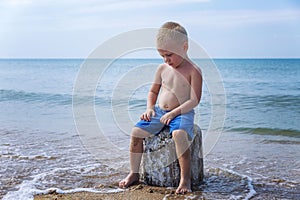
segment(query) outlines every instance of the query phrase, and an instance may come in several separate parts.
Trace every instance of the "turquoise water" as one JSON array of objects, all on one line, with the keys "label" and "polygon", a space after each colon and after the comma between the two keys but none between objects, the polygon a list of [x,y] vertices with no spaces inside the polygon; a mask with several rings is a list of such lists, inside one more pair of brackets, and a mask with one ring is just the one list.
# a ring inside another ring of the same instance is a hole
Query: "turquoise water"
[{"label": "turquoise water", "polygon": [[[0,64],[0,162],[3,167],[0,171],[1,181],[0,196],[17,198],[24,195],[30,199],[33,194],[44,192],[50,188],[59,188],[63,190],[69,190],[81,188],[90,188],[95,189],[93,184],[108,183],[126,174],[128,162],[127,158],[118,153],[103,156],[97,159],[89,154],[74,122],[73,92],[76,81],[84,60],[80,59],[1,59]],[[221,77],[221,83],[224,87],[226,98],[226,113],[222,136],[215,148],[207,157],[205,162],[208,170],[207,184],[203,191],[218,193],[218,187],[224,192],[228,184],[222,185],[223,177],[216,183],[214,177],[220,172],[212,170],[221,167],[227,173],[231,173],[227,181],[239,186],[238,190],[228,194],[225,198],[235,195],[248,196],[243,187],[248,187],[247,184],[242,185],[238,182],[245,178],[253,184],[258,193],[273,187],[281,187],[293,197],[299,195],[299,161],[290,164],[291,160],[299,160],[300,129],[300,59],[217,59],[213,60]],[[121,59],[111,63],[99,78],[91,97],[84,95],[78,105],[85,108],[87,102],[92,100],[97,121],[102,124],[110,141],[126,152],[129,140],[130,128],[138,118],[139,114],[145,109],[147,90],[157,65],[162,61],[158,59]],[[204,133],[209,129],[211,116],[211,95],[205,81],[201,103],[196,109],[197,121]],[[133,72],[142,67],[148,76],[144,84],[137,83],[141,74]],[[103,152],[111,150],[112,146],[100,143],[99,147]],[[266,170],[275,165],[279,168],[273,171]],[[236,176],[240,174],[240,179],[230,180],[231,176]],[[204,61],[194,60],[201,66]],[[275,178],[280,180],[277,186],[274,182]],[[113,110],[114,116],[108,114]],[[86,178],[93,176],[93,180]]]},{"label": "turquoise water", "polygon": [[297,59],[246,59],[242,60],[217,60],[216,63],[220,70],[223,78],[227,97],[227,113],[226,128],[230,130],[245,131],[253,133],[269,134],[287,134],[291,136],[299,136],[300,124],[299,125],[300,99],[300,61]]},{"label": "turquoise water", "polygon": [[[291,136],[299,136],[300,126],[299,122],[300,102],[300,59],[218,59],[214,61],[220,72],[225,89],[226,95],[226,115],[225,130],[238,132],[242,131],[263,134],[287,134]],[[29,124],[28,117],[34,119],[34,123],[41,121],[46,121],[53,120],[53,116],[58,116],[67,121],[71,114],[70,110],[72,103],[73,85],[83,60],[40,60],[36,59],[16,60],[11,60],[0,60],[0,91],[1,115],[2,127],[21,129],[25,126],[34,127],[34,124]],[[131,69],[137,66],[149,63],[154,64],[153,71],[160,60],[119,60],[113,64],[106,72],[106,77],[98,87],[95,97],[95,104],[101,106],[107,97],[117,84],[118,80]],[[147,94],[147,88],[136,92],[135,101],[130,101],[133,111],[136,107],[145,105],[145,97]],[[204,117],[209,113],[205,88],[204,93],[200,107]],[[45,124],[45,129],[52,129]],[[35,107],[35,109],[28,109],[31,107]],[[60,127],[62,130],[66,127]]]}]

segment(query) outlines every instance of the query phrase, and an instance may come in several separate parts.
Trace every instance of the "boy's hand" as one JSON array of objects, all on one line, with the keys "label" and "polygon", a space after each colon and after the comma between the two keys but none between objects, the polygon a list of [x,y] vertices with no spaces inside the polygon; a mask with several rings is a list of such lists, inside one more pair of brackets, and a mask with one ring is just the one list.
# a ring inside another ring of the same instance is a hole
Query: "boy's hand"
[{"label": "boy's hand", "polygon": [[167,113],[160,118],[160,122],[164,124],[169,125],[169,124],[175,117],[175,115],[171,112],[169,112]]},{"label": "boy's hand", "polygon": [[155,112],[154,109],[147,109],[146,112],[143,113],[140,117],[141,120],[150,121],[151,121],[151,117],[154,117],[155,116]]}]

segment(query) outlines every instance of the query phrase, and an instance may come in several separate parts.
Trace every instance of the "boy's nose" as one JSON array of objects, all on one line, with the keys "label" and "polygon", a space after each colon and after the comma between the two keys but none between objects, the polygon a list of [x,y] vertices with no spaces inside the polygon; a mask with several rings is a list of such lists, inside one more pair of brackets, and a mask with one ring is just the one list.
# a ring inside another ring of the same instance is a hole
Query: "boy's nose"
[{"label": "boy's nose", "polygon": [[170,58],[165,57],[164,60],[165,63],[168,63],[169,59]]}]

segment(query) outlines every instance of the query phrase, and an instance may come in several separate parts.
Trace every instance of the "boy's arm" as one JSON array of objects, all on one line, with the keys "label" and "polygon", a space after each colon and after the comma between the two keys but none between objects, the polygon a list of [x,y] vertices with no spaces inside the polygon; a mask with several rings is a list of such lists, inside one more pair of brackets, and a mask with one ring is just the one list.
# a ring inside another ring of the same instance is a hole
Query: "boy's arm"
[{"label": "boy's arm", "polygon": [[148,121],[150,121],[152,116],[155,116],[154,107],[156,103],[157,99],[161,86],[161,73],[162,67],[160,66],[157,71],[155,75],[154,83],[152,85],[149,91],[147,101],[147,107],[146,112],[141,115],[140,118],[140,119]]},{"label": "boy's arm", "polygon": [[154,107],[156,103],[159,92],[161,85],[156,83],[153,83],[150,89],[148,94],[147,105],[147,109],[154,109]]}]

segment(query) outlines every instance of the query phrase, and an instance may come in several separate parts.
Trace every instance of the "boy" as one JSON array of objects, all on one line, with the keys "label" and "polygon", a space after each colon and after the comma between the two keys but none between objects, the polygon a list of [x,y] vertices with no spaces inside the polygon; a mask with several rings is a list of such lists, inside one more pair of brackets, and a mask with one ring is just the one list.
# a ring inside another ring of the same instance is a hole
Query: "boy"
[{"label": "boy", "polygon": [[[190,155],[189,144],[193,136],[194,114],[193,108],[199,104],[201,98],[202,86],[202,76],[200,70],[192,63],[187,54],[188,46],[188,39],[186,30],[180,24],[173,22],[166,22],[159,30],[157,36],[157,50],[164,60],[164,64],[159,65],[155,75],[154,81],[148,94],[147,105],[146,111],[140,116],[140,120],[132,130],[130,145],[130,173],[125,179],[119,182],[119,187],[124,188],[134,184],[139,181],[139,170],[143,149],[143,139],[151,134],[157,134],[165,126],[170,126],[170,133],[175,142],[176,152],[180,166],[180,182],[175,194],[183,194],[191,191],[190,162]],[[158,99],[158,105],[155,104]]]}]

